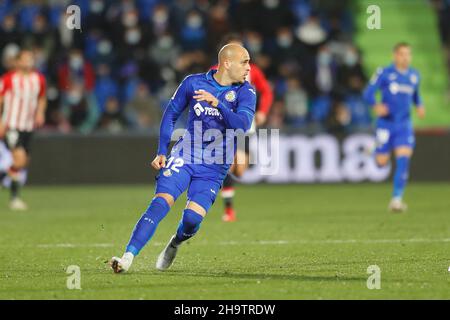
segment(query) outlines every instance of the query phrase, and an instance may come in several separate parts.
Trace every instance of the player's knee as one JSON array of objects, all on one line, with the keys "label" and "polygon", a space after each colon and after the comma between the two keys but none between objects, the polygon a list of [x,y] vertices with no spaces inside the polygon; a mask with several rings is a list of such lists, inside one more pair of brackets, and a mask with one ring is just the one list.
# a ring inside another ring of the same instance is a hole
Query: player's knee
[{"label": "player's knee", "polygon": [[157,197],[164,199],[170,207],[174,204],[174,200],[175,201],[173,196],[167,193],[159,193],[155,194],[154,198],[158,198]]},{"label": "player's knee", "polygon": [[406,147],[400,147],[396,149],[395,152],[396,157],[411,157],[413,153],[413,152],[412,148]]},{"label": "player's knee", "polygon": [[13,158],[13,163],[14,167],[18,169],[22,169],[26,167],[27,165],[27,160],[26,155],[21,155]]},{"label": "player's knee", "polygon": [[376,162],[378,166],[382,167],[386,166],[389,162],[389,156],[388,156],[382,155],[384,156],[377,156],[376,158]]},{"label": "player's knee", "polygon": [[[204,217],[206,216],[207,211],[204,207],[204,205],[200,205],[200,204],[194,201],[189,201],[188,205],[187,203],[186,209],[190,210]],[[206,199],[203,199],[205,200],[200,202],[204,203],[206,201],[210,201]],[[197,197],[198,199],[198,196]]]}]

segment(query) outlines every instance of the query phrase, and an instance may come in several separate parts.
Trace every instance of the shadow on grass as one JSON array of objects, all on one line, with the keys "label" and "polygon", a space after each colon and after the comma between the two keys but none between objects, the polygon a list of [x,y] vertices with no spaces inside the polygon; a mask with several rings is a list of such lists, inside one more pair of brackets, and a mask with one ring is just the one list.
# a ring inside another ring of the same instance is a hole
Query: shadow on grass
[{"label": "shadow on grass", "polygon": [[296,281],[300,282],[309,281],[316,281],[320,282],[325,281],[366,281],[367,277],[357,277],[338,275],[321,276],[317,275],[286,274],[262,273],[244,273],[227,271],[221,272],[213,272],[206,270],[193,271],[173,270],[168,271],[162,272],[153,271],[144,274],[149,275],[155,275],[171,277],[180,277],[213,278],[220,278],[242,280],[264,280],[287,281]]}]

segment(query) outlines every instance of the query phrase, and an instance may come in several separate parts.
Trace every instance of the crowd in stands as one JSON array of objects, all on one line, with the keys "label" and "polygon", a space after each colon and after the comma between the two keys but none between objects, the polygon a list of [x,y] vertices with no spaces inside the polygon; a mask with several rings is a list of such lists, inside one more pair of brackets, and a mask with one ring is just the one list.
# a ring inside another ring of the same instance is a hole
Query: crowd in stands
[{"label": "crowd in stands", "polygon": [[[11,59],[20,47],[31,48],[35,53],[37,68],[46,75],[48,86],[47,130],[88,133],[97,130],[116,132],[128,130],[157,130],[164,108],[181,80],[189,73],[204,72],[217,62],[216,54],[224,35],[234,31],[240,33],[253,61],[264,71],[273,88],[275,98],[266,126],[276,128],[315,128],[332,132],[341,132],[369,128],[371,121],[370,112],[361,95],[367,79],[362,67],[360,53],[353,43],[354,24],[348,1],[320,0],[137,0],[18,0],[3,0],[0,4],[0,23],[1,73],[9,70]],[[69,16],[65,9],[73,3],[81,8],[81,30],[70,30],[65,23]]]}]

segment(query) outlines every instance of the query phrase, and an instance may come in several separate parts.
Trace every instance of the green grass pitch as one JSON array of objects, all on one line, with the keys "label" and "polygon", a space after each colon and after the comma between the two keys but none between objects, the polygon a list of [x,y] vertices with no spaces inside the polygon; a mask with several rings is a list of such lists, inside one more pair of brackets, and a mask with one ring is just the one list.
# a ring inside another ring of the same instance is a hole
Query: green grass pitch
[{"label": "green grass pitch", "polygon": [[[133,227],[152,196],[153,186],[125,186],[29,187],[24,190],[24,197],[32,208],[24,214],[7,210],[8,191],[0,191],[0,299],[450,299],[450,184],[410,184],[407,190],[408,214],[390,214],[386,209],[391,187],[387,184],[331,185],[277,185],[239,186],[236,198],[239,222],[228,224],[221,222],[222,204],[219,198],[196,236],[182,246],[172,268],[166,272],[159,272],[154,267],[157,256],[175,230],[185,201],[183,196],[159,227],[153,239],[135,260],[130,273],[117,275],[112,273],[105,263],[112,255],[121,255]],[[79,265],[81,273],[81,290],[69,290],[66,285],[68,275],[65,270],[71,265]],[[368,290],[367,284],[369,265],[378,265],[381,271],[381,289]]]}]

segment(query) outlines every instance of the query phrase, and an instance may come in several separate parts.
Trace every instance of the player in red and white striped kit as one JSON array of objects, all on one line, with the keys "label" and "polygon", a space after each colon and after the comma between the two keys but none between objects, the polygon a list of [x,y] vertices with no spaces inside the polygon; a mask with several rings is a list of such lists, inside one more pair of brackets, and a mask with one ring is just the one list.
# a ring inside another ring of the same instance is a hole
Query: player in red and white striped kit
[{"label": "player in red and white striped kit", "polygon": [[[255,87],[258,97],[258,102],[253,124],[248,133],[248,134],[252,134],[256,133],[256,128],[265,124],[268,115],[273,102],[273,91],[266,77],[261,69],[257,65],[250,62],[250,72],[246,80]],[[234,192],[235,194],[234,181],[233,176],[240,179],[249,166],[249,157],[248,150],[241,150],[238,145],[234,162],[229,171],[232,174],[228,174],[224,181],[221,195],[224,200],[225,210],[222,220],[226,222],[234,222],[236,219],[236,213],[233,204]],[[237,44],[241,46],[244,46],[243,40],[239,34],[232,33],[225,36],[222,42],[222,46],[226,44]],[[217,69],[217,64],[211,68],[213,69]]]},{"label": "player in red and white striped kit", "polygon": [[3,139],[6,145],[12,154],[13,162],[7,173],[11,179],[11,197],[10,208],[13,210],[23,210],[27,209],[26,204],[20,199],[19,194],[20,184],[18,180],[19,176],[19,171],[27,167],[29,154],[29,148],[32,132],[37,128],[43,125],[45,121],[46,97],[46,84],[45,77],[40,73],[34,69],[34,57],[32,52],[28,50],[23,50],[17,55],[16,69],[3,75],[0,88],[0,138]]}]

